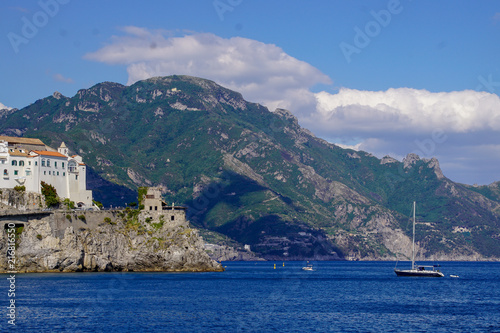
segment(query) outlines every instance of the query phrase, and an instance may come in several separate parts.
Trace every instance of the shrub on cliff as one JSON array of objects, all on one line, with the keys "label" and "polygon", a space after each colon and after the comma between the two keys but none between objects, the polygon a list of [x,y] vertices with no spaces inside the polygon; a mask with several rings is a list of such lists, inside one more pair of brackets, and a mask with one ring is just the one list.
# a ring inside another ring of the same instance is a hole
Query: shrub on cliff
[{"label": "shrub on cliff", "polygon": [[42,194],[45,198],[45,202],[47,207],[53,207],[58,205],[59,203],[59,199],[56,190],[52,185],[48,184],[43,181],[41,181],[41,190]]},{"label": "shrub on cliff", "polygon": [[67,198],[63,200],[63,204],[69,209],[75,209],[76,207],[74,202]]},{"label": "shrub on cliff", "polygon": [[140,207],[143,206],[143,202],[147,193],[148,187],[139,187],[138,190],[138,199],[139,209],[142,210]]},{"label": "shrub on cliff", "polygon": [[24,185],[19,185],[21,186],[15,186],[14,189],[15,190],[19,192],[25,192],[26,189]]}]

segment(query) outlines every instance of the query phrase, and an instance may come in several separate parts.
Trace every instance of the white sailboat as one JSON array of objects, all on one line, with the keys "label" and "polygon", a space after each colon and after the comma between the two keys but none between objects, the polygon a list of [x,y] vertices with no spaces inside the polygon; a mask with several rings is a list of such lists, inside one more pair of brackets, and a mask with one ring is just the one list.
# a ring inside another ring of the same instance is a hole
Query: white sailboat
[{"label": "white sailboat", "polygon": [[402,270],[395,268],[394,270],[397,276],[404,276],[425,277],[444,277],[443,273],[436,269],[437,265],[430,266],[416,265],[415,262],[415,216],[416,204],[414,201],[413,206],[413,229],[412,252],[412,258],[411,269],[407,270]]}]

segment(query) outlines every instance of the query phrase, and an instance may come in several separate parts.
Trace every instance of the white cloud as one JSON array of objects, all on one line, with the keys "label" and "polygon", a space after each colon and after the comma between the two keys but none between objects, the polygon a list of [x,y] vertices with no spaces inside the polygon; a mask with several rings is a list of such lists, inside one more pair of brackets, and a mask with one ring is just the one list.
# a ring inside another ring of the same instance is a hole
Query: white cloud
[{"label": "white cloud", "polygon": [[71,78],[64,77],[62,74],[58,73],[57,73],[52,76],[56,81],[68,83],[74,83],[74,80]]},{"label": "white cloud", "polygon": [[5,109],[11,110],[13,108],[5,106],[4,104],[0,103],[0,110]]},{"label": "white cloud", "polygon": [[125,64],[129,75],[128,84],[151,77],[178,74],[191,75],[211,79],[224,86],[242,93],[247,100],[264,104],[272,110],[277,107],[289,108],[295,104],[310,104],[315,102],[314,96],[308,89],[319,83],[331,83],[329,77],[307,63],[290,56],[277,46],[241,37],[223,38],[210,33],[191,34],[180,37],[170,37],[168,31],[152,31],[137,27],[126,27],[122,29],[127,35],[113,37],[109,44],[94,52],[85,55],[86,59],[113,64]]},{"label": "white cloud", "polygon": [[463,91],[433,93],[428,91],[405,88],[398,88],[385,91],[363,91],[351,89],[341,89],[338,94],[331,94],[324,92],[316,93],[318,103],[316,112],[310,117],[315,121],[320,121],[323,127],[332,131],[349,133],[355,131],[359,134],[366,134],[378,132],[399,132],[424,133],[439,129],[451,132],[462,133],[481,130],[500,130],[500,117],[498,113],[500,106],[500,98],[494,94],[469,90]]}]

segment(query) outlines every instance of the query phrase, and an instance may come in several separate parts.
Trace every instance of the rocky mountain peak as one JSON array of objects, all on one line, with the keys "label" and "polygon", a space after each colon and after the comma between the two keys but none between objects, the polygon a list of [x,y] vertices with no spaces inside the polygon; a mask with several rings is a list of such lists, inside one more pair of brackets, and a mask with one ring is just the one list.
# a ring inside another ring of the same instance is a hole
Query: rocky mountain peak
[{"label": "rocky mountain peak", "polygon": [[430,160],[426,159],[423,160],[426,162],[428,162],[428,167],[433,169],[438,179],[442,179],[445,178],[445,177],[441,169],[440,170],[440,165],[438,159],[434,157],[433,156]]},{"label": "rocky mountain peak", "polygon": [[274,112],[274,114],[276,114],[288,121],[292,121],[294,124],[298,126],[298,118],[288,110],[280,108],[277,108]]},{"label": "rocky mountain peak", "polygon": [[424,161],[422,162],[427,163],[427,166],[431,169],[433,169],[438,179],[444,179],[445,177],[441,169],[440,170],[440,165],[438,160],[435,156],[430,159],[425,158],[421,159],[418,155],[414,153],[409,153],[403,160],[404,167],[405,169],[410,168],[419,161]]},{"label": "rocky mountain peak", "polygon": [[404,167],[405,169],[410,167],[412,166],[419,161],[420,161],[420,157],[417,154],[413,153],[409,153],[403,160]]},{"label": "rocky mountain peak", "polygon": [[388,155],[385,156],[381,159],[380,164],[385,165],[383,164],[396,163],[399,161],[394,158]]},{"label": "rocky mountain peak", "polygon": [[58,100],[62,98],[63,97],[65,97],[60,93],[61,92],[55,91],[52,96],[56,99]]}]

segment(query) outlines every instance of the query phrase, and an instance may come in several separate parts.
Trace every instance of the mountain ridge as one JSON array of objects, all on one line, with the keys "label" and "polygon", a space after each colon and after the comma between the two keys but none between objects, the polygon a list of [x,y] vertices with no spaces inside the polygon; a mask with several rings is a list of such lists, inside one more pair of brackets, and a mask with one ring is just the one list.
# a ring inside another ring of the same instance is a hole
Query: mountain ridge
[{"label": "mountain ridge", "polygon": [[[54,146],[63,141],[74,151],[82,156],[95,173],[95,191],[97,200],[104,193],[136,190],[140,186],[160,186],[167,201],[186,203],[191,208],[187,211],[193,224],[232,239],[241,245],[249,244],[252,250],[267,259],[392,259],[409,256],[410,231],[407,227],[408,211],[412,201],[417,201],[420,220],[418,240],[421,258],[500,258],[500,196],[497,183],[482,187],[454,183],[443,175],[436,158],[424,159],[409,153],[402,162],[389,157],[379,159],[368,153],[341,148],[315,136],[298,124],[298,119],[289,111],[280,108],[273,112],[258,104],[245,101],[241,94],[222,87],[213,81],[187,76],[170,76],[147,79],[128,86],[110,82],[99,83],[70,97],[55,93],[11,114],[1,115],[0,133],[37,137]],[[129,192],[121,201],[133,196]],[[99,190],[106,185],[108,190]]]}]

